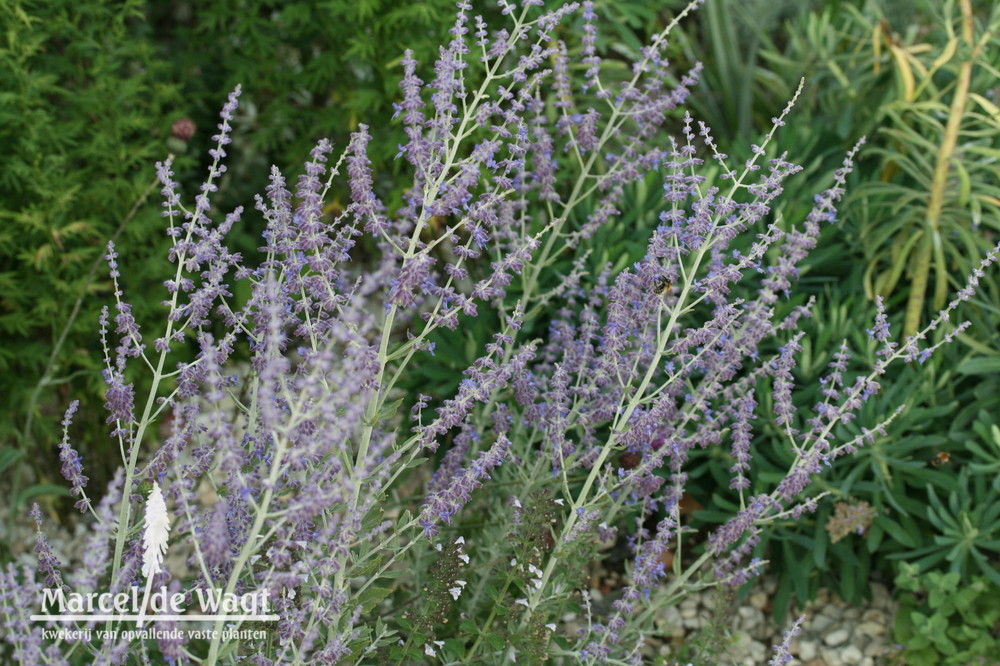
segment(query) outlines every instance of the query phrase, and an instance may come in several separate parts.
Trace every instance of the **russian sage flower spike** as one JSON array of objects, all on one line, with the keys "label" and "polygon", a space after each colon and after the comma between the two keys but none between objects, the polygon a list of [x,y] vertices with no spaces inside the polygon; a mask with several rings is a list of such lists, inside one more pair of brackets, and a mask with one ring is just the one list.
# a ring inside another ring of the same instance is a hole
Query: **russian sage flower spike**
[{"label": "russian sage flower spike", "polygon": [[59,459],[63,464],[61,470],[63,476],[71,485],[71,495],[82,497],[74,506],[81,511],[86,511],[90,504],[84,490],[89,478],[83,474],[80,455],[72,446],[69,441],[69,427],[78,408],[79,400],[73,400],[65,412],[64,420],[62,421],[63,433],[62,441],[59,445],[60,452]]},{"label": "russian sage flower spike", "polygon": [[795,621],[792,627],[784,634],[782,643],[774,647],[776,655],[768,662],[768,666],[783,666],[791,662],[792,656],[790,649],[792,640],[800,633],[802,624],[805,618],[805,615],[800,615]]}]

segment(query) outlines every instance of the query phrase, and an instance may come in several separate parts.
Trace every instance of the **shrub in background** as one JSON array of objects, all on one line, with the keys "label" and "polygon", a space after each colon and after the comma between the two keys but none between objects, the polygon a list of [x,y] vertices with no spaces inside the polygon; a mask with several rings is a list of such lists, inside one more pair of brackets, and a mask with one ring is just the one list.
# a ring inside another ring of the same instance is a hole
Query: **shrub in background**
[{"label": "shrub in background", "polygon": [[[935,309],[944,305],[949,290],[971,266],[970,253],[978,253],[989,247],[1000,226],[1000,192],[996,185],[1000,170],[995,163],[1000,155],[1000,110],[991,99],[1000,83],[1000,59],[995,55],[1000,38],[1000,12],[994,7],[979,25],[970,0],[943,3],[930,22],[940,32],[921,36],[923,41],[906,45],[883,24],[872,39],[876,50],[882,47],[890,53],[899,91],[895,103],[884,106],[881,131],[886,137],[885,148],[877,151],[882,182],[868,184],[857,191],[862,244],[870,261],[865,281],[867,292],[890,295],[902,280],[908,280],[905,331],[912,334],[926,318],[925,300]],[[982,320],[984,307],[991,317],[1000,312],[1000,295],[992,288],[982,290],[976,319]],[[996,335],[986,338],[995,345]]]},{"label": "shrub in background", "polygon": [[[57,413],[71,394],[83,400],[90,440],[100,436],[98,416],[104,388],[99,376],[101,355],[92,335],[100,303],[111,294],[110,283],[98,269],[107,239],[113,236],[134,249],[129,258],[130,274],[139,284],[168,269],[156,205],[142,205],[157,183],[146,167],[152,160],[163,157],[180,97],[149,42],[137,37],[135,27],[141,20],[142,2],[98,3],[6,1],[1,9],[4,41],[0,47],[0,146],[3,156],[0,187],[0,368],[5,379],[0,388],[0,403],[6,406],[0,419],[0,467],[11,473],[13,464],[38,460],[27,453],[34,447],[59,440]],[[21,507],[37,494],[53,492],[53,486],[16,487],[22,475],[14,472],[13,506]],[[136,316],[151,316],[151,303],[136,290]],[[49,469],[36,469],[36,481],[55,481]]]},{"label": "shrub in background", "polygon": [[[148,29],[164,61],[169,63],[187,98],[194,103],[193,119],[211,128],[217,108],[218,92],[242,83],[245,93],[239,128],[242,141],[233,150],[240,163],[232,165],[240,182],[222,183],[221,205],[252,205],[253,195],[266,184],[266,169],[273,162],[283,169],[299,168],[302,158],[320,138],[343,139],[362,122],[388,131],[403,50],[409,47],[422,62],[435,57],[454,6],[450,0],[409,3],[363,0],[356,2],[211,2],[203,1],[148,3]],[[371,158],[381,177],[390,176],[397,144],[405,139],[401,130],[394,127],[395,138],[373,147]],[[344,206],[343,192],[336,190],[327,204]],[[207,132],[193,148],[206,149],[211,145]]]},{"label": "shrub in background", "polygon": [[[116,306],[100,318],[109,423],[124,465],[100,500],[90,501],[81,463],[68,436],[62,444],[63,473],[94,523],[80,572],[64,575],[39,530],[39,567],[8,567],[2,581],[9,650],[21,661],[41,660],[41,628],[25,622],[39,584],[89,591],[165,584],[189,594],[196,589],[269,590],[280,618],[270,642],[158,640],[140,647],[156,658],[229,663],[241,655],[278,662],[449,660],[485,664],[563,656],[587,663],[641,663],[644,637],[656,630],[652,610],[708,585],[740,586],[765,566],[752,552],[776,522],[802,519],[818,507],[814,478],[828,465],[872,443],[901,410],[881,409],[868,426],[840,435],[881,390],[886,370],[897,361],[924,362],[968,325],[946,323],[996,259],[995,247],[930,327],[897,344],[881,299],[869,332],[874,358],[857,360],[846,343],[826,360],[820,399],[804,408],[795,403],[795,369],[812,300],[783,313],[780,303],[842,194],[853,151],[805,218],[774,222],[772,204],[799,169],[773,147],[787,109],[744,161],[721,155],[708,128],[686,117],[678,137],[659,143],[661,125],[686,98],[700,66],[670,86],[663,51],[669,26],[648,44],[624,81],[602,77],[591,3],[546,11],[530,0],[519,7],[504,5],[508,27],[492,32],[463,5],[426,87],[408,53],[400,107],[408,142],[399,151],[409,178],[395,183],[404,205],[391,211],[376,192],[367,154],[370,129],[361,124],[335,162],[329,141],[318,143],[293,195],[277,168],[256,207],[267,223],[258,262],[233,253],[224,240],[244,211],[211,220],[211,198],[222,176],[238,89],[224,109],[207,181],[191,207],[183,204],[169,161],[158,165],[175,269],[166,283],[166,322],[160,331],[138,323],[119,286],[121,274],[113,243],[108,249]],[[540,276],[617,218],[625,191],[655,174],[663,180],[659,219],[640,261],[621,270],[586,271],[583,258],[550,290]],[[495,323],[492,337],[451,395],[421,396],[411,411],[400,411],[399,379],[435,350],[431,333],[456,328],[487,310]],[[681,511],[692,451],[721,445],[729,451],[727,484],[739,497],[731,513],[697,530]],[[170,539],[189,544],[191,572],[181,578],[149,566],[139,518],[142,484],[162,489],[175,520]],[[614,538],[629,548],[625,585],[610,607],[596,607],[581,591],[581,571],[600,541]],[[755,423],[771,419],[791,455],[773,475],[753,476]],[[129,643],[99,640],[75,648],[78,659],[124,660]],[[582,22],[579,63],[553,31],[572,19]],[[359,269],[348,263],[362,235],[379,248],[376,265]],[[351,202],[332,216],[324,200],[344,170]],[[570,608],[585,613],[587,629],[576,637],[559,630],[560,617]],[[234,375],[229,362],[238,346],[248,349],[250,366]],[[170,412],[172,436],[157,447],[154,427]],[[201,349],[194,361],[173,362],[185,339]],[[547,329],[529,328],[544,310],[553,313]],[[136,375],[148,374],[150,393],[136,393]],[[233,300],[238,283],[249,286],[246,302]]]}]

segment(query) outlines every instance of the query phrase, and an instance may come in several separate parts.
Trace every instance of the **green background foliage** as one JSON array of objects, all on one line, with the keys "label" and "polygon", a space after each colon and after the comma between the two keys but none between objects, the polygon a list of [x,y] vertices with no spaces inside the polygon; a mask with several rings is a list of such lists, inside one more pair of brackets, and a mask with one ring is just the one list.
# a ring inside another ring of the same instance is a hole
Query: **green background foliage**
[{"label": "green background foliage", "polygon": [[992,663],[1000,643],[993,629],[1000,620],[1000,611],[995,602],[995,585],[980,576],[970,583],[963,582],[959,574],[934,571],[919,574],[918,566],[904,564],[896,580],[900,595],[901,604],[894,631],[895,638],[905,647],[900,657],[908,664],[919,666],[942,664],[948,666],[963,666]]},{"label": "green background foliage", "polygon": [[[707,70],[691,105],[737,156],[792,94],[801,77],[805,89],[777,144],[806,169],[785,191],[816,187],[861,135],[869,138],[835,228],[826,230],[797,287],[799,295],[814,294],[818,300],[797,369],[797,385],[813,388],[842,339],[865,361],[873,360],[865,332],[874,316],[873,295],[886,296],[894,335],[928,319],[996,241],[996,152],[1000,145],[1000,117],[993,108],[1000,79],[996,46],[999,15],[991,4],[950,2],[720,2],[709,2],[675,39],[678,61],[704,60]],[[973,328],[931,362],[885,378],[882,385],[893,388],[866,406],[860,425],[886,418],[895,405],[905,401],[909,408],[875,444],[837,462],[816,489],[832,492],[815,516],[777,529],[758,550],[781,579],[775,607],[780,617],[789,599],[805,601],[824,585],[852,602],[861,602],[872,578],[890,582],[898,562],[917,557],[922,567],[958,571],[966,584],[976,575],[992,575],[987,585],[996,586],[995,533],[964,522],[970,505],[980,512],[999,510],[985,474],[996,454],[987,433],[997,406],[996,364],[1000,348],[997,281],[989,276],[975,298],[959,311],[959,319],[971,319]],[[708,452],[692,491],[706,505],[705,519],[733,509],[733,496],[715,489],[726,486],[726,450]],[[880,513],[867,533],[832,544],[824,526],[836,501],[869,501]],[[755,470],[763,481],[790,456],[777,428],[763,419],[755,443]],[[957,113],[951,108],[964,68],[969,68],[966,102]],[[933,197],[935,160],[942,152],[949,168]],[[807,389],[800,397],[806,410],[820,399]],[[778,210],[785,219],[801,220],[802,210]],[[936,468],[932,463],[941,452],[950,455],[950,463]],[[856,435],[858,430],[841,426],[838,441]],[[917,250],[931,239],[932,260]],[[915,298],[913,284],[926,291],[926,303]],[[798,195],[785,200],[808,203],[810,197]],[[963,20],[971,27],[966,40]]]},{"label": "green background foliage", "polygon": [[[3,167],[0,174],[0,369],[3,375],[0,402],[8,408],[0,419],[0,433],[5,449],[39,447],[37,461],[54,450],[60,416],[71,395],[83,397],[87,436],[96,438],[102,426],[97,411],[103,401],[103,383],[100,376],[102,353],[96,334],[97,310],[112,292],[106,269],[98,263],[108,239],[114,237],[131,251],[124,267],[128,284],[150,284],[166,268],[164,237],[155,199],[153,162],[166,156],[171,123],[184,105],[179,85],[172,80],[169,63],[160,59],[152,42],[137,38],[137,29],[144,21],[144,2],[95,3],[5,2],[0,7],[3,41],[0,50],[0,138]],[[142,318],[151,315],[152,289],[137,293],[136,310]],[[39,481],[54,480],[39,468]]]}]

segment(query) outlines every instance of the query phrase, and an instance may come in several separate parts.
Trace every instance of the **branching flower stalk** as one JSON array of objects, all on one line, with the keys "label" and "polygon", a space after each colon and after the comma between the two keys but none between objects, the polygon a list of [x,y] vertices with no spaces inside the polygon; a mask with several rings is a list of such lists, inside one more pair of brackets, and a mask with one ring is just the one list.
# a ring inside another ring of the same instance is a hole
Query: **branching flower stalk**
[{"label": "branching flower stalk", "polygon": [[[660,331],[658,315],[657,322],[656,350],[638,387],[632,392],[628,405],[619,404],[616,419],[611,428],[612,436],[602,449],[579,494],[574,501],[567,522],[564,527],[564,533],[569,533],[575,524],[581,510],[591,502],[588,497],[591,489],[602,471],[604,462],[617,445],[615,434],[621,431],[645,397],[671,336],[675,332],[680,314],[689,306],[688,301],[694,282],[686,280],[674,305],[670,308],[667,325]],[[794,102],[794,98],[775,122],[760,151],[755,153],[731,188],[727,198],[732,201],[732,196],[739,190],[777,128],[782,125]],[[721,216],[717,215],[713,218],[706,240],[697,251],[688,272],[693,275],[698,273],[707,252],[712,249],[714,242],[713,235],[721,220]],[[557,563],[557,558],[551,557],[543,573],[541,589],[543,589]],[[525,620],[534,611],[541,598],[536,596],[525,611]],[[630,395],[623,391],[622,401]],[[796,97],[801,90],[801,82]],[[662,301],[658,307],[663,308]]]},{"label": "branching flower stalk", "polygon": [[[121,561],[126,537],[130,530],[131,507],[131,491],[135,478],[135,469],[145,433],[151,422],[151,412],[158,396],[159,386],[164,376],[164,368],[169,349],[169,343],[184,332],[174,330],[175,320],[172,315],[177,311],[180,289],[174,289],[169,305],[170,314],[162,338],[163,343],[157,345],[159,353],[153,373],[151,388],[133,439],[122,432],[117,435],[122,450],[128,442],[128,453],[125,462],[126,470],[122,503],[117,524],[114,555],[112,562],[112,578],[117,572]],[[230,122],[241,89],[238,85],[222,113],[223,122],[220,126],[220,132],[215,138],[217,143],[208,177],[202,189],[206,194],[217,189],[214,180],[226,172],[226,167],[220,161],[226,154],[224,148],[231,140],[228,135]],[[171,221],[171,231],[178,231],[172,224],[178,208],[189,218],[183,245],[190,244],[196,231],[195,225],[208,209],[208,199],[206,195],[199,197],[198,205],[193,213],[184,210],[165,182],[164,193],[168,198],[164,205],[168,208],[165,214]],[[179,285],[188,256],[186,250],[180,250],[176,258],[177,268],[172,282]],[[124,382],[124,377],[115,375],[106,357],[106,371],[110,376],[109,381]],[[161,182],[169,177],[169,159],[160,169]],[[143,349],[137,345],[130,350],[123,344],[122,351],[133,356]],[[116,283],[116,302],[121,310],[121,293]],[[109,260],[113,262],[114,248],[109,244]],[[178,233],[170,233],[171,238],[176,239]],[[174,242],[174,251],[178,251],[178,244]],[[128,331],[129,336],[135,335],[133,331]],[[117,271],[113,268],[113,278]],[[132,424],[124,424],[130,428]]]}]

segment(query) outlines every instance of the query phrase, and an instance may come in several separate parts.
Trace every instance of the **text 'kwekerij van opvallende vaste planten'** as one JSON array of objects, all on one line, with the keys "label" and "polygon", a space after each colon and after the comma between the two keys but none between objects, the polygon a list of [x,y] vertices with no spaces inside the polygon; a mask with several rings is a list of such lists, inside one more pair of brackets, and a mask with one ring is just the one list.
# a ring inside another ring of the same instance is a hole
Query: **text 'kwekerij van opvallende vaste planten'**
[{"label": "text 'kwekerij van opvallende vaste planten'", "polygon": [[[165,279],[164,321],[137,322],[123,292],[114,243],[106,248],[115,301],[100,316],[109,434],[121,456],[121,468],[106,488],[93,489],[68,434],[77,404],[67,409],[59,458],[80,510],[92,519],[80,568],[70,570],[52,554],[38,510],[37,566],[9,566],[0,578],[7,654],[22,664],[223,663],[642,663],[654,610],[706,586],[741,586],[766,566],[753,551],[770,526],[814,511],[822,494],[811,483],[833,459],[855,453],[890,426],[899,409],[842,435],[895,362],[922,363],[969,324],[950,321],[998,255],[995,247],[936,318],[905,341],[893,335],[882,299],[869,332],[876,362],[863,364],[846,342],[831,353],[819,403],[807,410],[794,405],[796,358],[813,301],[789,302],[799,268],[834,215],[856,152],[847,154],[831,183],[818,184],[811,213],[799,220],[775,216],[774,205],[799,167],[775,149],[793,103],[776,116],[746,161],[729,159],[706,126],[681,109],[702,67],[674,74],[663,56],[669,31],[700,3],[694,1],[644,47],[630,69],[607,67],[595,47],[598,21],[591,1],[548,10],[541,1],[501,2],[507,23],[489,26],[464,2],[433,69],[406,53],[397,111],[408,140],[397,149],[407,177],[382,185],[365,155],[381,129],[360,124],[345,147],[320,140],[294,187],[275,169],[252,214],[267,222],[258,253],[250,257],[228,250],[225,235],[251,212],[213,210],[241,90],[232,91],[222,113],[208,177],[190,205],[178,190],[169,160],[157,164],[174,273]],[[590,269],[596,237],[620,215],[629,190],[654,182],[663,186],[644,256],[629,267]],[[687,525],[681,511],[690,452],[710,446],[724,449],[738,511],[706,530]],[[488,325],[492,335],[450,393],[407,379],[442,353],[442,332]],[[619,539],[629,551],[624,588],[609,607],[591,606],[583,579],[599,543]],[[775,483],[751,478],[752,432],[764,403],[794,460]],[[68,608],[84,612],[67,620],[45,617],[66,610],[43,599],[127,599],[128,603]],[[331,208],[327,197],[338,178],[350,189],[349,204]],[[579,635],[560,625],[567,610],[587,614]],[[193,362],[178,362],[174,354],[188,343],[199,349]],[[800,619],[771,661],[783,665]],[[197,608],[204,599],[259,600]],[[132,389],[140,373],[151,381],[148,396]],[[171,570],[171,552],[183,553],[184,573]],[[402,207],[387,207],[391,191],[401,196]],[[78,631],[70,641],[52,629]]]}]

